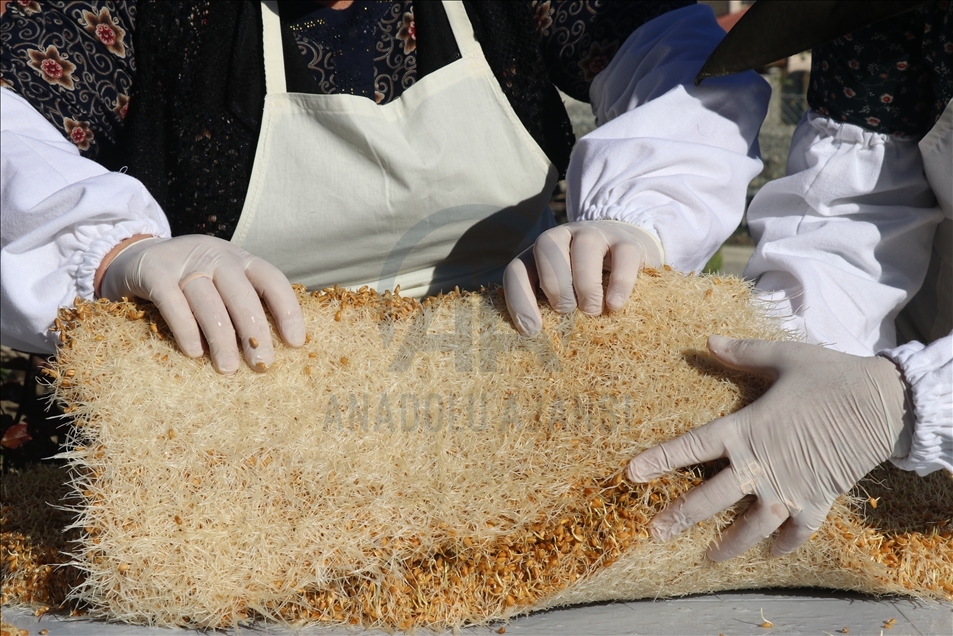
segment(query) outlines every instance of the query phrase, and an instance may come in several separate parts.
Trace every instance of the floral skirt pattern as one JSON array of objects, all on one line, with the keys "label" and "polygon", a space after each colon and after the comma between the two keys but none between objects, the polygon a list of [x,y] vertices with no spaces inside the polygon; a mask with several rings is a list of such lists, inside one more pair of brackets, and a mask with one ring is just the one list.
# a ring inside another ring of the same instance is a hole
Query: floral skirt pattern
[{"label": "floral skirt pattern", "polygon": [[921,138],[932,128],[953,95],[953,3],[945,0],[926,4],[918,9],[874,24],[813,50],[811,77],[808,100],[812,108],[834,119],[854,124],[874,132]]}]

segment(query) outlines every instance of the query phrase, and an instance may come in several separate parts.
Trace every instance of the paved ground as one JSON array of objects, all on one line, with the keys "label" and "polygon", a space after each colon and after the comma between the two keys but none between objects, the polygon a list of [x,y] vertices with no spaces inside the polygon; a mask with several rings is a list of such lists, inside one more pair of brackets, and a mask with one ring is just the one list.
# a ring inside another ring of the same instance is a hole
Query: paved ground
[{"label": "paved ground", "polygon": [[[506,634],[526,636],[618,636],[773,635],[788,634],[828,636],[845,633],[868,636],[948,636],[953,633],[953,607],[949,604],[923,604],[904,599],[878,600],[852,594],[829,594],[817,591],[791,591],[777,594],[760,592],[707,595],[675,600],[601,604],[544,612],[521,618],[504,625]],[[49,636],[169,636],[199,634],[189,631],[107,624],[86,619],[66,621],[47,616],[37,619],[27,612],[3,609],[3,619],[34,635],[45,628]],[[270,628],[227,632],[238,634],[259,634],[268,636],[357,635],[384,635],[382,631],[364,632],[352,629],[297,630]],[[491,636],[497,633],[501,625],[460,630],[460,636]],[[773,628],[760,627],[764,619],[771,620]],[[891,629],[882,628],[889,619],[896,619]]]}]

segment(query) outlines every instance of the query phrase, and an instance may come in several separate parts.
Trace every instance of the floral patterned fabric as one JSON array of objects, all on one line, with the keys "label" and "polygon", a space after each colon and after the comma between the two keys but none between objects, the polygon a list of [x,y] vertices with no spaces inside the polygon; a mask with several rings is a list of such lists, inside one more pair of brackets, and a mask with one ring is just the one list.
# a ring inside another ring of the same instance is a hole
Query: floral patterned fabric
[{"label": "floral patterned fabric", "polygon": [[104,140],[114,142],[121,122],[127,113],[135,72],[135,64],[130,33],[135,28],[136,6],[134,2],[64,2],[15,0],[8,4],[6,14],[0,22],[0,45],[2,49],[2,69],[0,84],[26,97],[87,156],[95,158]]},{"label": "floral patterned fabric", "polygon": [[299,47],[324,94],[345,93],[360,95],[373,99],[378,103],[386,103],[393,100],[414,83],[416,76],[416,35],[412,1],[393,2],[386,1],[356,2],[346,10],[318,9],[308,16],[294,21],[290,26]]},{"label": "floral patterned fabric", "polygon": [[[309,58],[309,66],[320,78],[322,89],[327,94],[345,92],[372,97],[377,103],[389,103],[416,81],[416,32],[412,1],[392,2],[387,0],[357,1],[345,10],[337,11],[322,7],[291,25],[302,53]],[[658,15],[693,2],[683,0],[649,1],[573,0],[532,0],[538,38],[549,66],[552,79],[561,89],[578,99],[588,101],[588,88],[594,76],[607,65],[623,42],[635,29]],[[373,53],[360,53],[371,48],[360,44],[360,34],[370,34],[367,25],[376,21],[376,31],[373,35]],[[372,77],[361,86],[356,86],[352,79],[362,74],[357,69],[372,69]],[[342,42],[348,42],[350,55],[343,55]]]},{"label": "floral patterned fabric", "polygon": [[846,35],[813,51],[811,78],[808,100],[812,108],[832,118],[854,124],[874,132],[922,137],[931,129],[953,96],[953,3],[945,0],[930,3],[919,8]]},{"label": "floral patterned fabric", "polygon": [[[0,45],[2,49],[2,73],[0,83],[27,98],[87,156],[95,158],[103,147],[114,142],[132,96],[135,67],[132,37],[136,21],[136,2],[33,0],[13,0],[0,24]],[[395,100],[417,80],[416,35],[412,0],[358,0],[341,12],[320,6],[289,24],[300,51],[323,94],[347,93],[365,96],[382,104]],[[603,69],[631,32],[661,13],[690,4],[692,0],[641,1],[631,0],[532,0],[539,43],[554,83],[571,96],[588,102],[588,88],[594,76]]]},{"label": "floral patterned fabric", "polygon": [[555,84],[565,93],[576,99],[589,102],[588,88],[594,77],[607,66],[629,35],[643,24],[658,16],[679,8],[694,4],[693,0],[534,0],[537,30],[542,49],[550,67],[550,74]]}]

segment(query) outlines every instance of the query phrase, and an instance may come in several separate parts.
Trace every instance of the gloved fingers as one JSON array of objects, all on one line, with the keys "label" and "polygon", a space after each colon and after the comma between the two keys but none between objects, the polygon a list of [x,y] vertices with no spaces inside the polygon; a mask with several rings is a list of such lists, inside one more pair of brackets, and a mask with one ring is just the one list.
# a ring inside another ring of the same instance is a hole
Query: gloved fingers
[{"label": "gloved fingers", "polygon": [[786,358],[785,346],[793,343],[787,343],[753,339],[734,339],[712,334],[708,340],[709,350],[718,361],[733,369],[769,375],[777,379],[778,374],[778,368],[783,365]]},{"label": "gloved fingers", "polygon": [[647,482],[681,467],[713,460],[725,456],[726,450],[718,430],[723,428],[727,416],[686,433],[678,437],[644,451],[630,461],[626,470],[626,477],[635,484]]},{"label": "gloved fingers", "polygon": [[156,306],[172,332],[181,351],[187,356],[193,358],[201,357],[204,353],[199,326],[187,299],[177,284],[170,280],[166,282],[157,282],[151,289],[148,297]]},{"label": "gloved fingers", "polygon": [[264,300],[276,322],[280,336],[290,347],[301,347],[305,341],[305,328],[303,315],[300,304],[290,283],[282,272],[275,266],[260,258],[252,257],[245,267],[245,275],[259,296]]},{"label": "gloved fingers", "polygon": [[650,530],[654,539],[658,541],[667,541],[691,526],[705,520],[735,504],[745,496],[738,484],[738,480],[729,467],[721,471],[703,484],[687,492],[655,516],[650,525]]},{"label": "gloved fingers", "polygon": [[809,540],[816,530],[823,524],[830,509],[830,505],[822,506],[813,506],[805,509],[789,519],[782,527],[772,546],[771,553],[776,556],[782,556],[795,550],[804,543]]},{"label": "gloved fingers", "polygon": [[621,241],[611,247],[611,263],[609,280],[606,295],[606,306],[611,311],[617,311],[624,306],[632,292],[640,268],[644,260],[644,253],[642,247],[637,242]]},{"label": "gloved fingers", "polygon": [[254,369],[263,371],[274,362],[274,349],[271,336],[271,331],[259,296],[241,268],[228,266],[218,268],[215,274],[214,283],[231,319],[232,324],[236,332],[247,362]]},{"label": "gloved fingers", "polygon": [[582,226],[573,232],[570,247],[570,258],[572,277],[572,284],[575,289],[574,294],[581,310],[588,315],[601,315],[603,307],[603,297],[602,276],[605,259],[609,249],[605,235],[591,227]]},{"label": "gloved fingers", "polygon": [[509,263],[503,273],[503,284],[505,299],[509,313],[518,332],[525,336],[534,336],[541,331],[542,319],[536,298],[535,290],[538,283],[538,279],[533,246],[524,251]]},{"label": "gloved fingers", "polygon": [[577,306],[574,289],[570,255],[572,235],[563,225],[547,231],[538,238],[534,246],[534,253],[539,285],[553,309],[559,313],[571,313]]},{"label": "gloved fingers", "polygon": [[742,554],[762,540],[771,535],[788,517],[787,507],[775,499],[765,499],[759,496],[751,506],[735,520],[718,541],[708,549],[708,558],[717,562],[728,560]]},{"label": "gloved fingers", "polygon": [[213,365],[218,372],[228,374],[234,373],[239,367],[239,354],[235,334],[228,311],[212,280],[204,275],[199,275],[185,281],[181,289],[207,341],[210,355]]}]

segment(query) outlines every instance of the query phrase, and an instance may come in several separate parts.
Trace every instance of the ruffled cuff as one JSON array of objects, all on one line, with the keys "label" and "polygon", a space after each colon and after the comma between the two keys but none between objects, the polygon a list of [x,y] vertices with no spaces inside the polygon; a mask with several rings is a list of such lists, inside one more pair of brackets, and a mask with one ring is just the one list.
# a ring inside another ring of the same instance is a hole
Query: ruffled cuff
[{"label": "ruffled cuff", "polygon": [[895,348],[882,351],[877,354],[891,360],[898,365],[910,388],[915,418],[910,451],[906,457],[890,459],[893,463],[902,469],[916,472],[922,476],[941,469],[953,472],[953,333],[926,346],[918,342],[911,342]]},{"label": "ruffled cuff", "polygon": [[26,351],[52,353],[56,343],[49,331],[61,306],[72,304],[76,296],[93,298],[95,274],[105,255],[122,240],[141,233],[170,237],[169,224],[159,205],[138,180],[124,174],[108,171],[102,166],[81,156],[76,148],[23,98],[0,87],[2,152],[1,168],[3,184],[0,193],[2,199],[3,241],[0,252],[0,337],[5,345]]},{"label": "ruffled cuff", "polygon": [[590,86],[590,98],[598,128],[576,142],[567,172],[567,213],[571,221],[620,220],[642,228],[665,247],[665,263],[683,271],[699,271],[741,220],[748,183],[762,168],[757,149],[758,128],[765,115],[771,88],[752,71],[694,85],[693,79],[709,54],[725,36],[709,7],[694,5],[669,12],[640,27],[628,37],[608,66],[597,75]]},{"label": "ruffled cuff", "polygon": [[120,223],[104,233],[97,236],[85,251],[76,253],[67,266],[68,269],[75,269],[76,290],[80,297],[86,299],[94,299],[94,280],[95,274],[103,259],[116,245],[133,236],[145,234],[156,236],[168,235],[168,229],[149,219],[138,219]]}]

